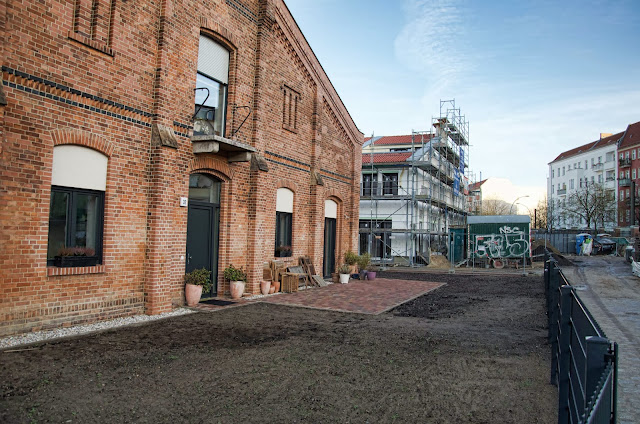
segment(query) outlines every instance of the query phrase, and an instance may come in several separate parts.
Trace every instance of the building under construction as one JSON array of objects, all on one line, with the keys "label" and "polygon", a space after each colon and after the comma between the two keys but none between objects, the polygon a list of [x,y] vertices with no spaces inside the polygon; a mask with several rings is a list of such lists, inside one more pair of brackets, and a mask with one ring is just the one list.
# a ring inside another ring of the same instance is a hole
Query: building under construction
[{"label": "building under construction", "polygon": [[431,252],[447,252],[450,228],[465,226],[468,180],[465,175],[469,158],[469,124],[455,104],[455,100],[440,101],[440,115],[433,119],[429,131],[413,131],[411,135],[376,137],[367,138],[363,147],[361,188],[359,249],[360,253],[369,252],[375,262],[390,264],[415,265],[428,263]]}]

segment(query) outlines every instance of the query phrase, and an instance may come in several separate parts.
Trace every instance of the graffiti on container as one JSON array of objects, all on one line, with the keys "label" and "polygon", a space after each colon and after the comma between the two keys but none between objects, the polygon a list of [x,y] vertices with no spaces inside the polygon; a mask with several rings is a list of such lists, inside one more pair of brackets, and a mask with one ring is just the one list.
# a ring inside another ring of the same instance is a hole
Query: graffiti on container
[{"label": "graffiti on container", "polygon": [[529,243],[526,232],[517,227],[504,226],[499,229],[499,234],[494,234],[476,235],[474,252],[476,257],[481,258],[498,258],[521,257],[529,252]]}]

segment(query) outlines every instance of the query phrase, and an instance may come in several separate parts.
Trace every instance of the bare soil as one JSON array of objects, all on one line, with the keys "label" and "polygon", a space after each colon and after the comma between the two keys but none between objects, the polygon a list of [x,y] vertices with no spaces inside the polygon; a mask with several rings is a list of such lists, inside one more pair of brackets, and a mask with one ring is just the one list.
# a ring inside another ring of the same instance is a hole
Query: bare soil
[{"label": "bare soil", "polygon": [[384,277],[444,281],[449,284],[383,315],[374,316],[322,311],[262,303],[195,314],[75,338],[53,341],[0,352],[0,422],[98,422],[117,423],[222,422],[229,423],[262,422],[555,423],[556,388],[548,384],[549,367],[541,277],[386,273]]}]

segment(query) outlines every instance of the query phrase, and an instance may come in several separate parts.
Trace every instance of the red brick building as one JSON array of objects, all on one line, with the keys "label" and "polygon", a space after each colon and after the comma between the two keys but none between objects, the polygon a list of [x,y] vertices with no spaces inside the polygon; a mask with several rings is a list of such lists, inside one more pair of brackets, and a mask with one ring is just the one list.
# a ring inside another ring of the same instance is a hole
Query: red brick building
[{"label": "red brick building", "polygon": [[[618,227],[625,227],[640,225],[640,151],[640,122],[628,125],[620,140],[618,146],[618,203],[617,207],[618,213]],[[635,208],[633,216],[632,214],[631,201],[633,197]]]},{"label": "red brick building", "polygon": [[[264,263],[274,258],[280,246],[290,245],[294,256],[309,255],[318,270],[331,273],[345,250],[356,249],[362,136],[282,0],[210,0],[118,1],[114,0],[36,1],[0,1],[1,65],[0,130],[0,335],[140,313],[157,314],[184,303],[182,278],[186,270],[204,266],[211,270],[216,284],[212,294],[225,295],[228,291],[221,270],[230,263],[248,270],[248,292],[258,293]],[[61,254],[71,253],[85,253],[84,262],[63,268]]]}]

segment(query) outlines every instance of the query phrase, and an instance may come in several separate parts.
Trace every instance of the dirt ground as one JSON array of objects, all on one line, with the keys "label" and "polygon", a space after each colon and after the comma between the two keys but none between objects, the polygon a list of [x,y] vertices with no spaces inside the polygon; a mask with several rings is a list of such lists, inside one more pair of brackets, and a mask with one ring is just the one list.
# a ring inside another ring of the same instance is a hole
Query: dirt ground
[{"label": "dirt ground", "polygon": [[445,282],[449,284],[379,316],[332,312],[260,303],[208,313],[198,313],[75,338],[48,342],[0,352],[0,422],[114,422],[158,423],[173,422],[292,422],[507,423],[555,423],[556,388],[548,384],[549,367],[542,279],[538,277],[513,277],[478,275],[399,274],[387,272],[384,276]]}]

